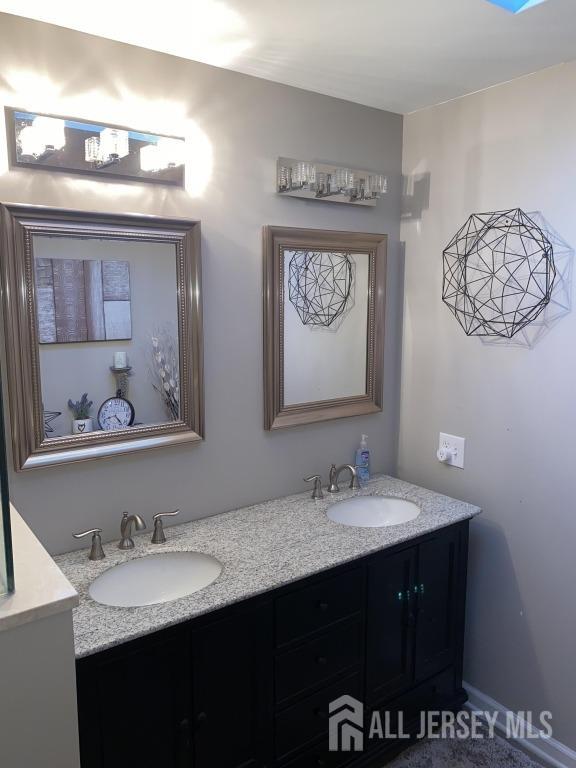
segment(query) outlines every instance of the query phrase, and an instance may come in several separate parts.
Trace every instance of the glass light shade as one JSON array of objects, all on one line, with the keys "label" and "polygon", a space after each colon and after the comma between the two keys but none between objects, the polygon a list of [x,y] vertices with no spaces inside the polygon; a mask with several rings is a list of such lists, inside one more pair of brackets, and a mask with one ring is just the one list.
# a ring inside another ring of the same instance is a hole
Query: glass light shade
[{"label": "glass light shade", "polygon": [[292,172],[293,185],[307,185],[315,183],[316,174],[314,165],[308,162],[299,162],[294,165]]},{"label": "glass light shade", "polygon": [[368,177],[367,186],[367,193],[372,196],[378,196],[387,192],[387,179],[384,175],[380,174],[373,174]]},{"label": "glass light shade", "polygon": [[178,139],[164,138],[160,138],[156,144],[150,144],[145,146],[140,149],[140,168],[144,171],[153,172],[182,165],[184,161],[184,142]]},{"label": "glass light shade", "polygon": [[284,190],[289,189],[291,174],[291,170],[287,166],[283,165],[279,167],[278,180],[278,184],[280,189]]},{"label": "glass light shade", "polygon": [[100,142],[98,137],[93,136],[85,140],[85,158],[86,162],[96,163],[101,160],[100,151]]},{"label": "glass light shade", "polygon": [[321,171],[316,173],[316,186],[317,190],[321,193],[325,193],[327,190],[328,178],[326,172]]},{"label": "glass light shade", "polygon": [[99,139],[100,147],[100,161],[105,162],[123,158],[129,154],[129,136],[127,131],[111,128],[106,128],[101,131]]},{"label": "glass light shade", "polygon": [[353,178],[353,174],[348,169],[344,168],[335,168],[334,172],[332,177],[333,185],[337,190],[344,190],[350,188],[350,177]]}]

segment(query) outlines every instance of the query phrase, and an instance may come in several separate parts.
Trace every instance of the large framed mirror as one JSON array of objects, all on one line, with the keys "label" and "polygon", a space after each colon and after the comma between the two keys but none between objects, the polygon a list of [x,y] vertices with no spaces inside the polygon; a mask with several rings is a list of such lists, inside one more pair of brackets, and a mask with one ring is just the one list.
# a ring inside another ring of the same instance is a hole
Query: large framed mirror
[{"label": "large framed mirror", "polygon": [[200,222],[128,215],[101,214],[15,205],[0,206],[3,304],[13,451],[16,470],[78,461],[203,439],[203,385]]},{"label": "large framed mirror", "polygon": [[383,355],[386,259],[386,235],[266,226],[263,232],[264,269],[264,336],[265,428],[271,430],[332,419],[372,413],[382,410]]}]

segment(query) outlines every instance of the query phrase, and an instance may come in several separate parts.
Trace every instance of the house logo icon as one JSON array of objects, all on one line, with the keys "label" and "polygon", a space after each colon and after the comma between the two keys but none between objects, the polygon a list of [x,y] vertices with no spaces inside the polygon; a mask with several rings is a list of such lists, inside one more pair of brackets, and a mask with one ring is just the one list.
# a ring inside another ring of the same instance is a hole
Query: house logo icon
[{"label": "house logo icon", "polygon": [[363,703],[348,695],[344,695],[331,702],[329,706],[329,751],[363,751],[364,741],[363,725],[364,713],[364,707]]}]

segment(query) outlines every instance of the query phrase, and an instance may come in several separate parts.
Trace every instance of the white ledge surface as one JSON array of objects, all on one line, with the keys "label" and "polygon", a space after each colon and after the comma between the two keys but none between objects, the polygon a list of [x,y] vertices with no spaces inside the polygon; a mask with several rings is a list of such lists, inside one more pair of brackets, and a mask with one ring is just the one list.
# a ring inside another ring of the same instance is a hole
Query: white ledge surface
[{"label": "white ledge surface", "polygon": [[0,599],[0,632],[58,613],[74,608],[79,602],[78,594],[13,506],[11,506],[11,520],[14,561],[15,583],[16,588],[15,592]]}]

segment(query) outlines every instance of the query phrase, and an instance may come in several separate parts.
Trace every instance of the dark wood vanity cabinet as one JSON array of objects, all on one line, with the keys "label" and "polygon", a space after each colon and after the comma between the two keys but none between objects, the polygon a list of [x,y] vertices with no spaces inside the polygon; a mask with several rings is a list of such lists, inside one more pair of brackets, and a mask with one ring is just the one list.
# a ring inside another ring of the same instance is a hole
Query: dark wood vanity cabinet
[{"label": "dark wood vanity cabinet", "polygon": [[404,726],[418,721],[421,710],[460,707],[466,698],[461,686],[468,525],[466,521],[232,606],[77,661],[77,675],[82,768],[322,768],[380,766],[407,742],[369,740],[366,731],[363,753],[328,751],[328,703],[346,694],[364,702],[366,719],[375,709],[404,712]]}]

